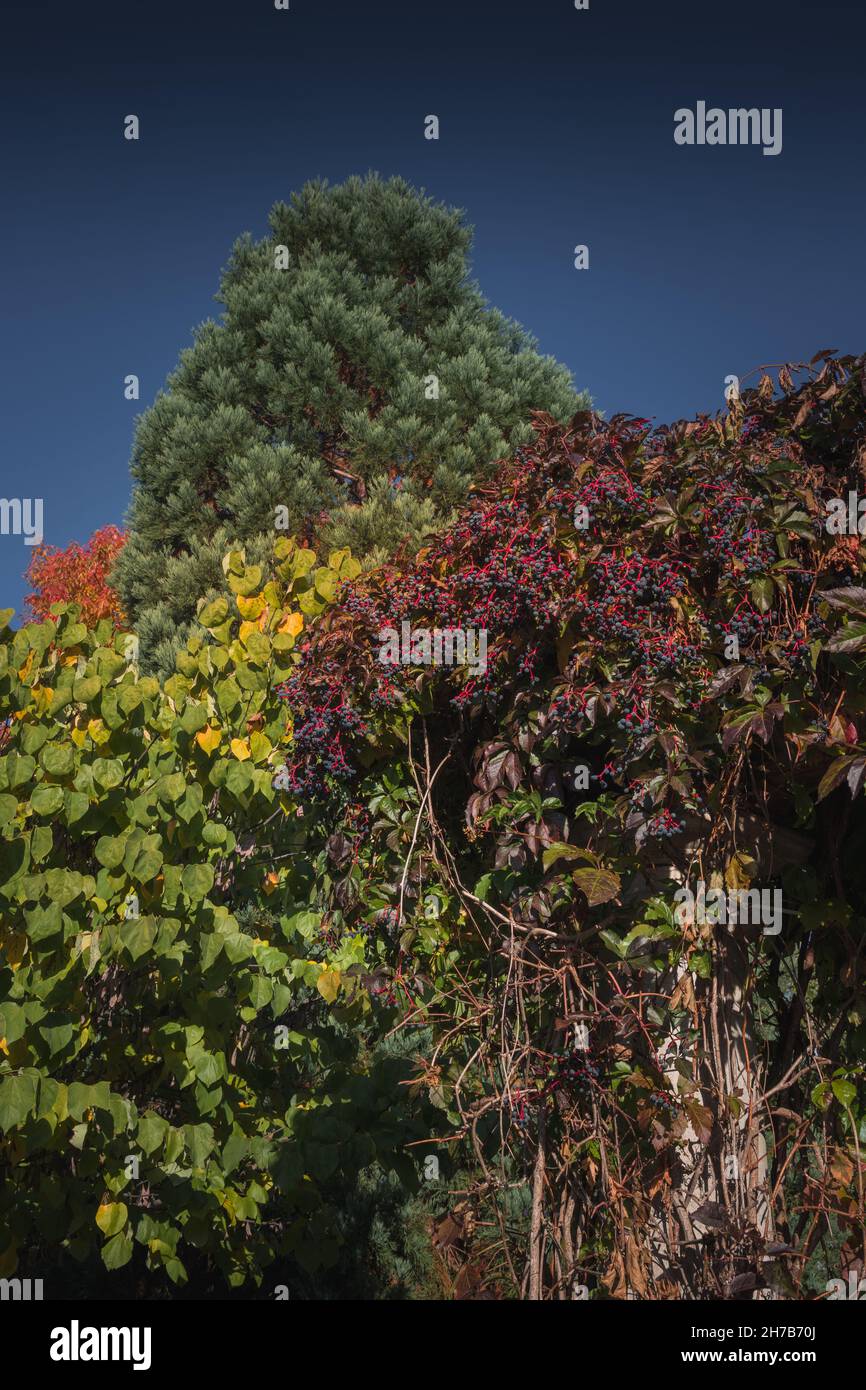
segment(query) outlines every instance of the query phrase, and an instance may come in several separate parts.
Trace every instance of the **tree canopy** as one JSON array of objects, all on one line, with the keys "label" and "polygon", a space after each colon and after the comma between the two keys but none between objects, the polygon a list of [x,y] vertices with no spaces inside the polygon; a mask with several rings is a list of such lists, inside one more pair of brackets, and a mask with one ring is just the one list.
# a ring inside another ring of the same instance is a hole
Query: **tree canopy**
[{"label": "tree canopy", "polygon": [[156,401],[139,420],[133,454],[134,493],[129,515],[129,540],[116,566],[115,583],[141,641],[142,661],[169,673],[201,594],[218,588],[221,556],[232,545],[245,544],[252,560],[266,557],[276,530],[316,538],[325,550],[349,546],[357,556],[381,558],[403,544],[411,550],[463,500],[473,480],[488,473],[494,460],[529,439],[531,411],[542,409],[565,421],[581,403],[566,369],[540,353],[523,329],[487,304],[468,273],[471,232],[460,213],[395,180],[370,175],[332,187],[316,181],[271,210],[268,235],[258,243],[247,234],[236,243],[221,282],[222,319],[203,324]]}]

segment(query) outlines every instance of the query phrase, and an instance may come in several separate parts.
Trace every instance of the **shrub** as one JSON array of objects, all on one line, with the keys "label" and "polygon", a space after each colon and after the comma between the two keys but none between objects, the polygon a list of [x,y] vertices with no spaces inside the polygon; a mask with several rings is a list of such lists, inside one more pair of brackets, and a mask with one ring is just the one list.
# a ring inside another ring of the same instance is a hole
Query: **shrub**
[{"label": "shrub", "polygon": [[41,622],[49,617],[52,605],[59,602],[76,605],[85,624],[92,627],[105,618],[116,628],[123,626],[126,620],[117,594],[108,581],[108,575],[126,540],[124,533],[115,526],[109,525],[98,529],[84,547],[74,541],[64,549],[46,545],[37,546],[30,561],[25,576],[33,591],[27,595],[26,602],[29,616]]},{"label": "shrub", "polygon": [[[414,564],[367,575],[322,619],[291,678],[292,704],[308,712],[293,748],[296,784],[326,787],[335,835],[349,836],[336,791],[368,811],[368,829],[332,889],[335,940],[378,911],[372,948],[377,983],[402,1029],[432,1028],[432,1041],[418,1057],[417,1082],[452,1125],[451,1154],[470,1153],[478,1169],[472,1206],[494,1229],[483,1259],[509,1262],[513,1293],[569,1298],[577,1282],[606,1297],[743,1297],[768,1282],[778,1294],[823,1286],[862,1247],[865,1125],[863,943],[866,594],[861,540],[830,523],[860,483],[866,447],[866,360],[820,355],[804,377],[787,369],[734,402],[726,415],[654,430],[646,421],[579,414],[569,429],[539,418],[537,438]],[[487,628],[487,672],[430,666],[420,645],[404,666],[382,665],[382,632],[406,622],[413,628]],[[724,927],[683,899],[682,887],[716,894],[767,891],[768,916]],[[327,750],[303,734],[320,712],[340,708]]]},{"label": "shrub", "polygon": [[326,607],[340,580],[358,569],[344,552],[317,566],[313,553],[281,540],[270,579],[236,552],[226,558],[228,593],[200,609],[200,625],[164,686],[136,669],[134,643],[104,618],[91,632],[73,605],[57,604],[47,619],[12,632],[6,611],[0,636],[0,696],[12,717],[0,768],[0,1170],[0,1270],[8,1276],[19,1260],[40,1271],[64,1256],[86,1262],[97,1248],[109,1272],[129,1265],[158,1289],[161,1271],[177,1284],[218,1269],[232,1288],[261,1278],[265,1268],[282,1258],[311,1271],[336,1259],[339,1213],[327,1196],[334,1174],[375,1164],[413,1184],[414,1170],[402,1150],[413,1126],[393,1100],[404,1069],[398,1058],[373,1057],[368,1046],[371,1005],[351,972],[364,953],[361,938],[331,948],[323,915],[300,893],[317,860],[304,861],[310,826],[301,808],[273,785],[292,737],[277,687],[292,669],[296,636]]}]

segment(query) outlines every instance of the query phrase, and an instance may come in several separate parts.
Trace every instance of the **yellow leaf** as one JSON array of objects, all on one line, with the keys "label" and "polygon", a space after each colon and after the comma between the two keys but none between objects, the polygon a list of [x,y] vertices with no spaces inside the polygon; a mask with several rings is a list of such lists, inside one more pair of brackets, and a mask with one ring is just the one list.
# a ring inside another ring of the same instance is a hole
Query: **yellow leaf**
[{"label": "yellow leaf", "polygon": [[271,871],[266,874],[263,886],[263,891],[269,895],[275,891],[279,883],[279,875],[276,871]]},{"label": "yellow leaf", "polygon": [[0,1049],[7,1057],[9,1054],[9,1050],[5,1036],[0,1037]]},{"label": "yellow leaf", "polygon": [[36,685],[33,685],[32,691],[37,711],[40,715],[46,713],[52,702],[53,698],[53,693],[50,688]]},{"label": "yellow leaf", "polygon": [[237,606],[242,618],[249,620],[257,620],[262,614],[265,607],[264,599],[261,594],[248,596],[237,594],[236,599]]},{"label": "yellow leaf", "polygon": [[34,657],[34,650],[31,649],[23,666],[18,671],[18,677],[23,682],[26,680],[32,668]]},{"label": "yellow leaf", "polygon": [[738,890],[748,888],[755,875],[757,865],[754,857],[742,852],[737,852],[728,862],[725,873],[726,886]]},{"label": "yellow leaf", "polygon": [[297,636],[303,630],[304,624],[304,619],[303,615],[299,610],[288,615],[280,624],[277,630],[281,633],[287,633],[293,636]]},{"label": "yellow leaf", "polygon": [[329,1004],[333,1003],[337,996],[341,983],[341,972],[333,968],[325,968],[320,974],[316,982],[317,990]]},{"label": "yellow leaf", "polygon": [[251,755],[249,746],[245,739],[238,738],[231,739],[231,750],[236,759],[243,761],[249,759]]},{"label": "yellow leaf", "polygon": [[126,1204],[109,1202],[101,1204],[97,1211],[95,1219],[97,1225],[106,1236],[116,1235],[124,1227],[127,1217],[127,1209]]},{"label": "yellow leaf", "polygon": [[91,738],[98,744],[105,744],[110,738],[110,731],[105,727],[102,718],[94,718],[89,721],[87,728]]},{"label": "yellow leaf", "polygon": [[87,740],[87,732],[85,729],[73,728],[70,732],[72,740],[78,748],[82,748]]},{"label": "yellow leaf", "polygon": [[212,728],[208,723],[205,728],[197,732],[195,737],[200,747],[210,756],[220,744],[222,735],[218,728]]}]

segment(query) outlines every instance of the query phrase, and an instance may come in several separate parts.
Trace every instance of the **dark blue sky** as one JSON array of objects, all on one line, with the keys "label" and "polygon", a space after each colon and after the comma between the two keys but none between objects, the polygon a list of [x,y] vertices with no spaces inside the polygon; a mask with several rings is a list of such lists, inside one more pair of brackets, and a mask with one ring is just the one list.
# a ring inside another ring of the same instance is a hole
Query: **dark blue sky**
[{"label": "dark blue sky", "polygon": [[[526,325],[608,414],[620,409],[665,420],[720,406],[727,373],[745,374],[760,363],[808,358],[820,348],[866,349],[862,247],[866,222],[866,93],[863,0],[755,0],[715,5],[701,0],[592,0],[586,13],[564,0],[296,0],[286,14],[267,0],[132,0],[85,4],[4,2],[0,33],[3,367],[0,376],[0,496],[44,497],[46,541],[62,546],[122,517],[129,498],[128,458],[135,414],[152,400],[198,322],[220,311],[213,298],[230,246],[241,231],[264,234],[268,208],[315,175],[338,181],[355,171],[399,174],[466,212],[476,231],[473,271],[488,299]],[[784,146],[775,159],[754,148],[683,148],[673,143],[674,110],[701,100],[720,107],[782,107]],[[0,606],[21,606],[29,550],[20,537],[0,536]],[[123,377],[132,371],[142,378],[141,403],[123,401]],[[142,121],[140,142],[123,140],[123,117],[134,111]],[[573,270],[573,246],[590,245],[590,271]],[[441,140],[423,139],[423,119],[440,116]]]}]

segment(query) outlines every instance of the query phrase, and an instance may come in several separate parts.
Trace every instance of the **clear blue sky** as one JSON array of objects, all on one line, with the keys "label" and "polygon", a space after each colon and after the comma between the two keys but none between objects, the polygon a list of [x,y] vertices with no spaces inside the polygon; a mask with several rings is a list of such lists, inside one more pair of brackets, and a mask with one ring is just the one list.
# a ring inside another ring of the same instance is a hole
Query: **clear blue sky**
[{"label": "clear blue sky", "polygon": [[[571,0],[292,0],[289,12],[275,11],[272,0],[144,0],[78,4],[5,2],[0,28],[3,218],[0,496],[44,497],[46,541],[62,546],[124,516],[129,496],[128,458],[135,414],[152,400],[198,323],[219,310],[213,299],[232,241],[245,229],[262,236],[269,206],[315,175],[339,181],[354,171],[399,174],[466,212],[476,231],[473,271],[489,300],[520,321],[591,390],[599,408],[668,419],[720,407],[725,376],[768,362],[807,358],[820,348],[865,349],[866,96],[863,3],[760,0],[712,6],[702,0],[596,0],[579,13]],[[773,159],[756,148],[682,148],[673,143],[674,110],[702,100],[711,105],[783,108],[783,152]],[[0,606],[21,607],[28,551],[20,537],[0,536]],[[132,371],[142,378],[141,403],[123,400],[123,377]],[[140,142],[123,140],[123,117],[134,111],[142,121]],[[573,270],[574,244],[590,247],[590,271]],[[441,140],[423,139],[423,119],[440,116]]]}]

